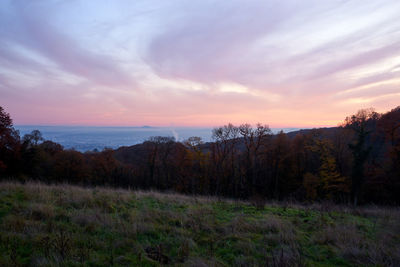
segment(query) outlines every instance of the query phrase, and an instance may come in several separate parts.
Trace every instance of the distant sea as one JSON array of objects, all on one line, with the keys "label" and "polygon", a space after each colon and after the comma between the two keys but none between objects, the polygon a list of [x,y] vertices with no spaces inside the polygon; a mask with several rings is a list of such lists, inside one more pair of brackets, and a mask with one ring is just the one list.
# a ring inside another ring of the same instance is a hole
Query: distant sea
[{"label": "distant sea", "polygon": [[[107,127],[85,126],[47,126],[25,125],[18,125],[14,128],[20,131],[20,137],[34,130],[39,130],[45,139],[61,144],[65,149],[74,149],[82,152],[95,150],[102,150],[105,148],[111,148],[115,149],[122,146],[129,146],[144,142],[153,136],[169,136],[174,137],[178,141],[182,141],[192,136],[199,136],[206,142],[211,141],[212,128],[170,127],[151,127],[147,126],[139,127]],[[288,128],[278,129],[274,128],[271,130],[275,133],[281,130],[288,132],[298,130],[298,128]]]}]

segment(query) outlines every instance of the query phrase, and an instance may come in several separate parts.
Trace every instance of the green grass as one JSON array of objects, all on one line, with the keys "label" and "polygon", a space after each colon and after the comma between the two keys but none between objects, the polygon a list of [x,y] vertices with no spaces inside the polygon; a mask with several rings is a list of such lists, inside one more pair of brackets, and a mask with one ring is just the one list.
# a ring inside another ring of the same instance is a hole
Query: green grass
[{"label": "green grass", "polygon": [[179,195],[98,188],[87,189],[70,185],[50,186],[31,183],[26,185],[2,182],[0,186],[0,266],[158,266],[162,265],[183,266],[400,266],[400,212],[398,208],[366,207],[356,209],[331,205],[312,205],[306,206],[284,203],[267,203],[264,209],[258,209],[249,203],[229,200],[220,201],[212,198],[192,197]]}]

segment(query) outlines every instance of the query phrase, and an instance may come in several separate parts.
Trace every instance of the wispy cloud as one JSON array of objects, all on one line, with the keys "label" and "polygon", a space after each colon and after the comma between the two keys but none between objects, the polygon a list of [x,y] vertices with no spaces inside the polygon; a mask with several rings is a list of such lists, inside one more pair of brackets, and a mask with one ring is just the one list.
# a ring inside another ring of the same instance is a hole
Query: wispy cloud
[{"label": "wispy cloud", "polygon": [[[121,85],[128,85],[134,82],[131,76],[124,72],[112,57],[92,52],[91,47],[83,47],[70,36],[63,34],[62,29],[56,28],[43,12],[61,12],[55,5],[49,10],[43,9],[43,2],[39,2],[36,6],[34,2],[28,3],[21,1],[13,1],[7,8],[7,12],[11,15],[3,17],[3,25],[6,25],[6,20],[9,23],[18,24],[13,27],[3,29],[0,45],[0,59],[6,61],[11,65],[27,68],[34,71],[45,71],[55,67],[62,71],[93,82],[108,86]],[[65,28],[69,25],[63,25]]]},{"label": "wispy cloud", "polygon": [[374,106],[383,112],[399,102],[400,48],[400,3],[394,0],[374,1],[245,1],[159,1],[153,0],[129,2],[121,1],[18,1],[4,0],[0,5],[0,24],[8,27],[0,27],[0,103],[11,112],[17,123],[100,124],[214,125],[230,122],[262,122],[278,126],[314,126],[330,124],[363,107]]}]

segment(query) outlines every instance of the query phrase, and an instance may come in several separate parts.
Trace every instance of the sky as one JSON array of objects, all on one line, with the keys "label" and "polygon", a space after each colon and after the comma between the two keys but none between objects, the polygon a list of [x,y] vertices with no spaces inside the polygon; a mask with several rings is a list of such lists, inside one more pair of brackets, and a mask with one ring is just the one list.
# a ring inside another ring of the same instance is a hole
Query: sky
[{"label": "sky", "polygon": [[400,1],[396,0],[340,0],[321,1],[301,0],[227,1],[123,0],[117,1],[87,0],[43,1],[1,0],[0,5],[0,103],[11,116],[16,124],[57,125],[139,126],[143,125],[166,126],[212,127],[226,124],[257,123],[267,124],[271,127],[311,127],[334,126],[359,109],[372,107],[379,112],[386,112],[400,104]]}]

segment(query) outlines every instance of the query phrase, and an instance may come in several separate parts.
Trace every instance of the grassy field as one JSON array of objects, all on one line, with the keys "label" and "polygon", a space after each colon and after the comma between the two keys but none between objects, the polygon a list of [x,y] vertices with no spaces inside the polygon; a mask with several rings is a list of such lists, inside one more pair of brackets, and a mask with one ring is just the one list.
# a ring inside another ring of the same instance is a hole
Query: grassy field
[{"label": "grassy field", "polygon": [[87,189],[70,185],[48,186],[34,183],[25,185],[2,182],[0,188],[0,266],[157,266],[161,265],[184,266],[367,266],[400,266],[400,212],[398,208],[364,207],[355,209],[330,205],[311,205],[307,206],[285,203],[267,203],[264,209],[258,209],[249,203],[200,197],[191,197],[179,195],[98,188]]}]

